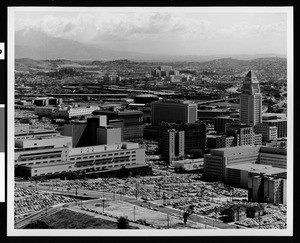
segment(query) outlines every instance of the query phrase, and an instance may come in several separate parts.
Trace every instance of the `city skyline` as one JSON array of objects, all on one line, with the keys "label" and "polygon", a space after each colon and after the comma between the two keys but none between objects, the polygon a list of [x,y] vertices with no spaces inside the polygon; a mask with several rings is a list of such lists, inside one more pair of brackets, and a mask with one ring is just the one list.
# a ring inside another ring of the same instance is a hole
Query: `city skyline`
[{"label": "city skyline", "polygon": [[231,8],[222,10],[218,12],[211,10],[205,11],[205,8],[182,8],[175,10],[171,8],[164,10],[141,8],[118,8],[114,10],[110,8],[96,8],[87,10],[82,8],[72,10],[61,8],[39,8],[32,11],[25,9],[15,12],[15,31],[25,31],[33,30],[42,32],[51,37],[77,41],[86,45],[94,45],[109,50],[156,54],[189,55],[231,55],[252,54],[271,53],[281,55],[287,55],[287,14],[278,9],[273,12],[253,9],[243,10]]},{"label": "city skyline", "polygon": [[[8,204],[7,213],[9,235],[26,235],[28,227],[38,229],[41,222],[53,229],[66,229],[57,235],[63,235],[73,228],[80,229],[74,235],[114,235],[109,229],[118,229],[124,219],[128,229],[141,229],[141,234],[166,235],[281,235],[293,235],[293,170],[292,151],[293,105],[291,101],[293,84],[291,55],[292,41],[291,22],[292,8],[197,8],[57,8],[23,7],[10,9],[8,21],[9,61],[8,88],[14,91],[9,95],[8,130],[8,161],[14,161],[8,169]],[[53,235],[51,230],[41,230],[33,234]],[[91,224],[83,222],[79,217],[92,220]],[[120,235],[128,233],[120,230]]]}]

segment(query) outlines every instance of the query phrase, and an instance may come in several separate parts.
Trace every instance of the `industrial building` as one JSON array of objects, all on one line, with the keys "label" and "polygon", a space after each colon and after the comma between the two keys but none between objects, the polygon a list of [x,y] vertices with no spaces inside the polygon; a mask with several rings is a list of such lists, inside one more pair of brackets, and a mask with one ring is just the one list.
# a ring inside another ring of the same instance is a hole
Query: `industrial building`
[{"label": "industrial building", "polygon": [[189,123],[193,123],[197,121],[197,104],[189,102],[190,101],[183,101],[177,100],[179,101],[169,100],[162,100],[164,101],[152,102],[151,105],[151,119],[152,125],[157,125],[163,122],[175,123],[180,122]]}]

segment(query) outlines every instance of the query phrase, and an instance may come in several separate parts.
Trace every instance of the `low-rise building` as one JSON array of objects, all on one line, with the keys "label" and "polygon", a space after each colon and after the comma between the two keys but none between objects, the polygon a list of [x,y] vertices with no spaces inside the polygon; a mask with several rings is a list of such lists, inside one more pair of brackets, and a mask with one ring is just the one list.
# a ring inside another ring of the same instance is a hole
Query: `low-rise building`
[{"label": "low-rise building", "polygon": [[287,119],[275,119],[271,120],[263,120],[262,123],[264,124],[268,124],[270,126],[276,126],[277,128],[277,138],[283,138],[287,137]]},{"label": "low-rise building", "polygon": [[79,107],[75,107],[69,106],[68,107],[60,108],[55,109],[52,113],[52,117],[55,118],[69,119],[76,118],[84,117],[88,117],[92,116],[92,112],[100,108],[96,106]]},{"label": "low-rise building", "polygon": [[[210,154],[206,154],[204,157],[204,174],[214,177],[221,180],[226,180],[226,176],[227,168],[230,168],[230,175],[232,178],[232,183],[242,186],[246,185],[245,180],[242,184],[240,178],[246,178],[249,172],[253,173],[257,170],[259,172],[263,172],[271,176],[281,176],[285,174],[287,166],[286,153],[286,149],[282,149],[269,147],[257,146],[237,146],[235,147],[224,148],[216,149],[212,149]],[[241,172],[241,168],[244,168],[244,171],[249,171],[247,172]],[[250,170],[252,168],[256,169],[254,171]]]},{"label": "low-rise building", "polygon": [[224,148],[236,146],[236,141],[235,137],[231,136],[227,136],[223,135],[224,136],[217,136],[215,139],[216,144],[216,148]]},{"label": "low-rise building", "polygon": [[287,173],[286,169],[284,169],[273,167],[269,165],[257,164],[238,164],[234,165],[230,165],[226,166],[225,182],[232,185],[239,187],[246,188],[247,190],[248,186],[248,177],[254,175],[259,175],[262,173],[268,176],[275,176],[286,179]]},{"label": "low-rise building", "polygon": [[226,176],[226,168],[228,165],[239,164],[253,164],[258,162],[259,156],[259,152],[260,146],[239,146],[233,147],[216,149],[212,149],[210,154],[204,155],[204,174],[208,175],[221,180],[225,180]]},{"label": "low-rise building", "polygon": [[189,172],[190,171],[201,170],[203,169],[204,159],[202,158],[198,159],[189,159],[174,161],[172,161],[172,165],[174,166],[175,171]]},{"label": "low-rise building", "polygon": [[240,205],[233,205],[224,211],[227,216],[227,220],[228,222],[232,222],[244,220],[247,216],[246,215],[246,208],[244,206]]},{"label": "low-rise building", "polygon": [[287,149],[285,148],[261,147],[260,151],[260,155],[259,162],[261,164],[270,165],[274,167],[286,169],[287,167]]},{"label": "low-rise building", "polygon": [[122,166],[145,166],[145,150],[139,147],[138,143],[118,143],[120,144],[91,146],[78,148],[66,147],[58,147],[41,149],[37,150],[35,149],[24,151],[15,152],[15,166],[21,166],[28,172],[27,176],[33,177],[34,176],[40,176],[57,174],[65,172],[91,173],[104,172],[122,168]]},{"label": "low-rise building", "polygon": [[255,175],[249,176],[248,181],[248,200],[250,201],[262,203],[285,204],[286,204],[286,189],[287,191],[286,179],[271,177],[262,174],[260,175]]},{"label": "low-rise building", "polygon": [[276,126],[272,126],[268,124],[262,123],[261,123],[254,126],[254,132],[257,134],[262,134],[262,140],[263,142],[267,141],[276,140],[277,138],[277,128]]},{"label": "low-rise building", "polygon": [[57,137],[62,135],[57,131],[53,129],[34,128],[31,128],[29,124],[22,124],[20,125],[16,125],[15,128],[15,140],[20,140],[36,138],[49,137]]}]

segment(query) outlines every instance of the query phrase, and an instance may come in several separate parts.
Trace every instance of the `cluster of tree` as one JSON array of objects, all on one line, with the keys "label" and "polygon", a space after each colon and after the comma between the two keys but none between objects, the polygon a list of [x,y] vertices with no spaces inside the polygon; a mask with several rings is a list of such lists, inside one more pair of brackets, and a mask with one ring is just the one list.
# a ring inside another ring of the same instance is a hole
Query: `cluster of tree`
[{"label": "cluster of tree", "polygon": [[118,229],[127,229],[129,225],[129,221],[127,217],[125,217],[121,216],[118,220],[117,225],[118,225]]},{"label": "cluster of tree", "polygon": [[54,227],[49,226],[46,222],[39,220],[38,220],[33,222],[32,222],[25,226],[24,229],[50,229]]}]

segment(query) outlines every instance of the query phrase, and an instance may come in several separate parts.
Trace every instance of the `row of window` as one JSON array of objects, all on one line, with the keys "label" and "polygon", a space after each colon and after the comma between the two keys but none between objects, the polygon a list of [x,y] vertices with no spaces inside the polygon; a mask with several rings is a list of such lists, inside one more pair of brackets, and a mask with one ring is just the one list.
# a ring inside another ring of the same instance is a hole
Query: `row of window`
[{"label": "row of window", "polygon": [[[122,160],[117,162],[111,162],[113,161],[109,162],[103,162],[100,164],[95,164],[96,166],[110,164],[114,164],[123,165],[119,163],[130,162],[129,160]],[[81,167],[90,166],[94,165],[93,162],[91,162],[87,164],[84,163],[80,164],[82,163],[77,164],[76,162],[76,167]],[[132,159],[132,161],[136,161],[136,159]],[[131,164],[129,163],[130,164],[125,164],[127,165]]]},{"label": "row of window", "polygon": [[[76,160],[74,159],[78,160],[90,158],[94,158],[103,157],[111,156],[115,155],[113,156],[119,155],[130,154],[130,153],[134,154],[137,152],[135,151],[131,151],[133,152],[127,151],[126,153],[124,152],[117,153],[111,154],[113,153],[108,154],[96,155],[86,156],[82,157],[70,158],[71,161]],[[132,155],[132,157],[136,157],[136,155]]]}]

